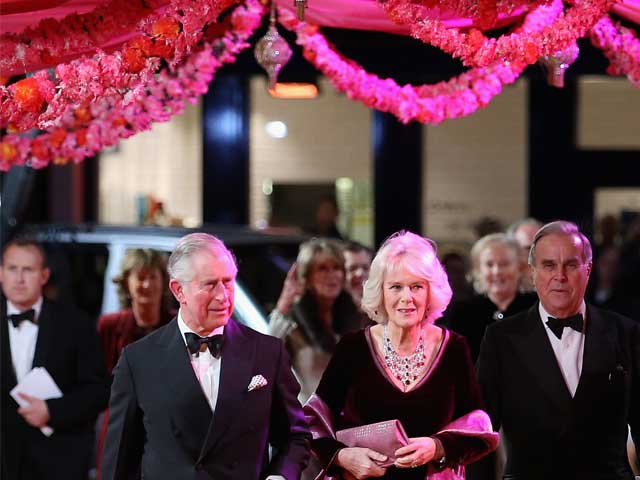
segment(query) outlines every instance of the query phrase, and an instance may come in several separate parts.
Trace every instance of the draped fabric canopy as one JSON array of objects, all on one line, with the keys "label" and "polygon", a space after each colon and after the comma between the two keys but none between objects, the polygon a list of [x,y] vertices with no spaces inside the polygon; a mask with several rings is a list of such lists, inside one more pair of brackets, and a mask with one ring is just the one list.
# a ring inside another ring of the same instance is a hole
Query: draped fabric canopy
[{"label": "draped fabric canopy", "polygon": [[[79,161],[183,111],[185,102],[197,102],[221,66],[233,63],[263,22],[268,0],[0,0],[0,171],[18,164],[36,168]],[[564,71],[579,57],[577,39],[587,36],[609,61],[607,73],[625,76],[640,89],[640,41],[636,32],[616,20],[640,24],[640,0],[417,0],[308,0],[304,22],[296,19],[293,0],[274,0],[280,27],[292,31],[305,59],[329,79],[336,89],[371,108],[394,114],[403,123],[414,121],[431,124],[465,116],[485,106],[509,84],[514,83],[528,65],[540,62],[549,71],[549,83],[561,88]],[[461,61],[469,69],[446,81],[425,85],[399,84],[392,78],[380,78],[337,50],[318,27],[376,31],[410,36],[438,48]],[[272,82],[285,62],[286,43],[280,36],[277,48],[270,44],[279,35],[274,27],[255,45]],[[508,31],[486,36],[485,31],[508,26]]]},{"label": "draped fabric canopy", "polygon": [[[349,29],[379,31],[403,35],[409,35],[408,27],[392,22],[378,4],[376,0],[308,0],[308,7],[305,15],[308,22],[321,26]],[[51,18],[59,20],[71,14],[84,14],[109,3],[109,0],[0,0],[0,29],[2,33],[20,33],[30,28],[34,28],[44,19]],[[611,11],[623,19],[640,24],[640,0],[617,0]],[[443,21],[446,26],[463,28],[473,26],[472,19],[458,17],[454,12],[433,10],[433,16]],[[132,37],[131,32],[123,31],[116,34],[99,46],[107,52],[113,49]],[[509,15],[499,14],[496,27],[505,26],[520,18],[526,11],[526,7],[520,5]],[[3,76],[32,71],[52,65],[24,63],[22,72],[8,71],[0,71]],[[293,10],[292,0],[275,0],[279,7]],[[171,0],[160,0],[159,4],[167,5]],[[58,60],[67,61],[72,58],[64,58]],[[87,54],[92,52],[81,52]]]}]

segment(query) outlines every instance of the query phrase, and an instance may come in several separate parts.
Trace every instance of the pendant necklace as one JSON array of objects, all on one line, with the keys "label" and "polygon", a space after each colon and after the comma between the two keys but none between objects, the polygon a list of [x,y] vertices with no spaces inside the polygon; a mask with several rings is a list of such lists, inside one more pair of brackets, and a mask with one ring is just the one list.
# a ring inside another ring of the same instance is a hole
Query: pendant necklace
[{"label": "pendant necklace", "polygon": [[406,388],[418,379],[421,372],[425,364],[424,344],[422,328],[420,330],[420,337],[416,346],[415,350],[411,355],[405,356],[400,355],[394,348],[388,334],[388,324],[385,323],[383,333],[383,343],[385,364],[396,379],[400,381]]}]

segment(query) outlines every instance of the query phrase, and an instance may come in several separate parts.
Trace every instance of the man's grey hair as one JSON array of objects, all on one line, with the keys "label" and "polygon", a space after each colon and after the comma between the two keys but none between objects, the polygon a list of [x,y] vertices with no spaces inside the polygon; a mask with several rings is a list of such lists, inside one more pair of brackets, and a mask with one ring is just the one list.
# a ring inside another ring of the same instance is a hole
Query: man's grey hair
[{"label": "man's grey hair", "polygon": [[528,225],[532,225],[539,229],[543,226],[543,223],[536,219],[532,217],[528,217],[521,220],[517,221],[513,223],[507,228],[506,233],[509,237],[514,237],[516,233],[520,227]]},{"label": "man's grey hair", "polygon": [[540,240],[546,236],[554,234],[558,235],[575,236],[581,240],[582,246],[582,259],[585,264],[592,263],[592,248],[590,242],[586,236],[581,232],[576,224],[568,221],[558,220],[553,222],[548,223],[538,230],[534,238],[529,254],[528,262],[530,266],[535,264],[535,252],[537,244]]},{"label": "man's grey hair", "polygon": [[209,252],[215,255],[228,255],[237,269],[237,263],[234,256],[221,240],[212,235],[204,233],[191,233],[179,239],[168,261],[167,268],[170,279],[175,279],[181,282],[187,282],[193,280],[193,269],[191,263],[191,258],[196,254],[202,252]]}]

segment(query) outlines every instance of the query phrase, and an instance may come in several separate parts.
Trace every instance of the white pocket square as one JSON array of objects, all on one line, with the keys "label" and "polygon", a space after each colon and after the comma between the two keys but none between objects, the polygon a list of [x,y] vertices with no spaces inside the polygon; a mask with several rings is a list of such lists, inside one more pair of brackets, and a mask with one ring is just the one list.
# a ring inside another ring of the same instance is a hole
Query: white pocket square
[{"label": "white pocket square", "polygon": [[247,391],[251,391],[259,389],[267,385],[268,383],[267,381],[261,374],[253,376],[247,388]]}]

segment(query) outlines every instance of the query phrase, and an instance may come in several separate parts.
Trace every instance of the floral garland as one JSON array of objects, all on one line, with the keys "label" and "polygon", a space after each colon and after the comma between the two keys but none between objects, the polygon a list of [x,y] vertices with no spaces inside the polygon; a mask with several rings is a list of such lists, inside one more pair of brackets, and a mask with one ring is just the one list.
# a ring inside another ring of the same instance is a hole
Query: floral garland
[{"label": "floral garland", "polygon": [[537,4],[546,2],[546,0],[520,0],[516,1],[512,0],[424,0],[420,3],[429,10],[448,11],[454,12],[459,17],[473,19],[473,24],[484,30],[495,27],[499,14],[510,16],[519,8],[523,6],[530,8]]},{"label": "floral garland", "polygon": [[56,67],[52,78],[47,70],[43,70],[30,77],[8,86],[0,86],[0,128],[7,128],[11,131],[24,131],[34,128],[45,130],[55,128],[67,108],[72,105],[86,105],[101,97],[117,92],[135,92],[143,87],[160,68],[162,59],[172,65],[178,64],[200,40],[207,25],[215,22],[218,15],[237,0],[173,0],[164,12],[156,12],[140,22],[142,34],[125,43],[120,50],[110,54],[100,52],[92,58],[76,60]]},{"label": "floral garland", "polygon": [[112,0],[106,4],[99,6],[92,11],[84,14],[72,14],[60,20],[45,18],[36,27],[27,29],[20,33],[5,33],[0,36],[0,74],[7,76],[25,73],[25,65],[56,65],[60,59],[78,55],[84,52],[96,51],[101,44],[117,36],[133,30],[140,20],[152,14],[155,9],[167,4],[169,0]]},{"label": "floral garland", "polygon": [[[472,69],[453,79],[432,85],[413,86],[409,85],[400,86],[392,79],[381,79],[375,75],[368,73],[354,62],[340,55],[319,31],[317,26],[298,21],[290,10],[280,8],[279,13],[279,21],[285,28],[295,31],[297,38],[296,42],[302,46],[305,58],[326,75],[338,91],[345,92],[349,98],[361,101],[368,107],[391,113],[404,123],[414,120],[424,123],[436,124],[446,119],[458,118],[475,112],[478,108],[485,107],[494,96],[501,92],[503,85],[514,83],[526,66],[525,62],[508,63],[498,61],[488,67]],[[562,12],[562,0],[555,0],[552,4],[543,6],[530,14],[522,25],[523,31],[531,32],[539,31]]]},{"label": "floral garland", "polygon": [[[394,22],[408,26],[413,37],[439,48],[455,57],[460,58],[466,66],[485,67],[499,60],[515,62],[535,63],[542,55],[549,55],[567,48],[578,38],[584,36],[589,30],[609,9],[614,0],[576,0],[573,6],[564,11],[557,19],[547,24],[539,31],[532,32],[516,31],[498,38],[488,38],[480,30],[473,28],[466,33],[457,28],[448,28],[440,21],[426,16],[423,7],[408,0],[378,0],[382,8]],[[533,12],[546,6],[542,3]]]},{"label": "floral garland", "polygon": [[614,23],[608,15],[599,20],[597,24],[590,30],[590,39],[595,46],[601,49],[610,62],[607,72],[613,75],[625,74],[635,87],[640,88],[640,41],[633,30],[621,26]]},{"label": "floral garland", "polygon": [[222,36],[205,43],[203,49],[192,54],[180,65],[174,68],[168,67],[152,78],[132,101],[125,104],[114,97],[103,97],[85,108],[78,109],[70,116],[64,118],[64,125],[33,138],[17,134],[7,135],[0,144],[0,170],[8,170],[11,166],[25,164],[37,168],[45,168],[50,162],[61,165],[70,161],[78,162],[140,131],[151,129],[152,122],[167,121],[174,115],[182,113],[185,101],[196,102],[198,96],[206,92],[215,72],[225,64],[234,62],[238,54],[250,45],[246,42],[260,24],[265,8],[256,0],[248,0],[246,4],[235,9],[230,18],[231,27]]}]

